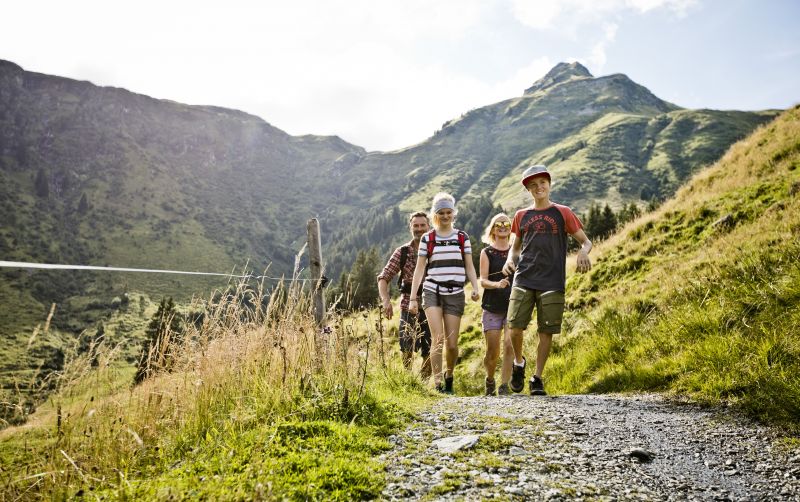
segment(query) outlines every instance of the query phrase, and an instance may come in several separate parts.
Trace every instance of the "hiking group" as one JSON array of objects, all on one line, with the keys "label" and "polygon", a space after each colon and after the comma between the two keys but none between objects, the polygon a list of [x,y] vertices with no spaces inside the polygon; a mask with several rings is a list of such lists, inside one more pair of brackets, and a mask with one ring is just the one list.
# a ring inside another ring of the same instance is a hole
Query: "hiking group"
[{"label": "hiking group", "polygon": [[[412,368],[414,352],[420,351],[422,359],[421,376],[426,379],[432,376],[436,389],[445,393],[453,393],[454,368],[458,357],[458,337],[465,306],[465,286],[467,279],[471,285],[471,299],[476,302],[480,298],[478,284],[483,287],[482,322],[486,345],[485,363],[485,395],[518,393],[523,391],[527,362],[523,352],[523,336],[536,310],[538,342],[534,373],[529,382],[530,395],[545,395],[542,373],[550,351],[553,335],[561,332],[566,274],[567,238],[570,234],[581,246],[577,254],[577,270],[584,273],[592,267],[588,255],[592,248],[579,220],[569,207],[550,201],[551,176],[544,165],[532,165],[524,171],[521,182],[533,198],[533,205],[515,212],[513,221],[504,212],[493,216],[481,239],[487,245],[481,251],[478,277],[471,258],[472,250],[469,235],[454,226],[457,211],[455,198],[445,192],[434,195],[431,210],[432,229],[426,212],[416,212],[410,216],[409,224],[412,240],[395,250],[377,279],[383,314],[390,320],[394,313],[389,290],[390,281],[397,275],[401,295],[399,333],[400,347],[405,368]],[[502,345],[501,385],[496,386],[495,375]]]}]

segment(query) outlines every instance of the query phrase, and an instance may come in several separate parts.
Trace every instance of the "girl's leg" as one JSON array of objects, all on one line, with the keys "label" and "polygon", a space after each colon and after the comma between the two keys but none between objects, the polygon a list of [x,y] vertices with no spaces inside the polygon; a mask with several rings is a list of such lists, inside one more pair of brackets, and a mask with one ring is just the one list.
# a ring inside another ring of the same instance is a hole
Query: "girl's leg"
[{"label": "girl's leg", "polygon": [[427,307],[425,311],[431,335],[431,344],[430,353],[431,369],[434,379],[434,383],[438,386],[442,381],[442,353],[444,340],[444,336],[442,316],[442,307]]},{"label": "girl's leg", "polygon": [[[453,375],[453,371],[458,355],[458,339],[460,328],[461,316],[449,314],[444,314],[444,322],[445,342],[447,349],[446,359],[447,367],[447,376],[450,377]],[[434,373],[436,370],[434,367]]]},{"label": "girl's leg", "polygon": [[486,343],[486,353],[484,359],[484,365],[486,372],[486,378],[489,380],[494,380],[500,349],[500,344],[501,330],[488,330],[484,332]]}]

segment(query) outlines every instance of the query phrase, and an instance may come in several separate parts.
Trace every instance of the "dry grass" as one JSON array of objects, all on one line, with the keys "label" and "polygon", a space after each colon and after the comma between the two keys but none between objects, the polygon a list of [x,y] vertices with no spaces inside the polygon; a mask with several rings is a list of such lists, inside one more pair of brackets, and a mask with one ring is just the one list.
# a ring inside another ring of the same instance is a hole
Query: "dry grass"
[{"label": "dry grass", "polygon": [[[110,489],[122,494],[135,480],[170,469],[168,463],[179,459],[205,441],[222,433],[235,435],[268,424],[293,420],[333,419],[349,423],[374,423],[381,420],[382,404],[378,403],[370,384],[374,375],[391,380],[393,368],[387,368],[383,334],[364,315],[344,319],[329,315],[329,327],[321,331],[314,323],[309,296],[298,288],[277,288],[265,305],[263,290],[251,290],[243,283],[219,300],[198,301],[193,310],[203,305],[206,315],[201,327],[189,325],[184,337],[173,337],[175,362],[170,371],[159,373],[135,387],[125,383],[133,381],[130,368],[122,371],[112,361],[115,351],[103,346],[93,347],[92,352],[72,359],[58,376],[59,390],[28,424],[2,431],[3,474],[0,480],[8,498],[73,496],[80,489]],[[92,370],[91,359],[99,357],[99,365]],[[423,391],[417,380],[416,391]]]}]

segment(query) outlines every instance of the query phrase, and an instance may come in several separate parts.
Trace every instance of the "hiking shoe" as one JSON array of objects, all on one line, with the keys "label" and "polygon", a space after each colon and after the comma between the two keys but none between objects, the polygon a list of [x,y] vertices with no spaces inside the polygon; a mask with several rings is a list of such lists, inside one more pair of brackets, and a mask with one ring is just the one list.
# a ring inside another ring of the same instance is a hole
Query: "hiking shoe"
[{"label": "hiking shoe", "polygon": [[526,364],[526,360],[523,356],[523,366],[519,366],[514,362],[512,365],[512,377],[510,381],[510,388],[513,392],[518,393],[524,389],[525,373]]},{"label": "hiking shoe", "polygon": [[488,396],[494,396],[495,394],[495,381],[493,380],[489,380],[489,378],[485,379],[485,395]]},{"label": "hiking shoe", "polygon": [[533,375],[529,382],[530,395],[534,396],[541,395],[541,396],[548,395],[544,389],[543,382],[541,378]]},{"label": "hiking shoe", "polygon": [[509,385],[504,383],[499,386],[497,390],[497,394],[498,396],[509,395],[511,394],[511,389],[510,391]]},{"label": "hiking shoe", "polygon": [[441,383],[436,384],[435,389],[437,392],[441,393],[445,393],[445,390],[444,383],[439,382]]},{"label": "hiking shoe", "polygon": [[442,391],[446,394],[453,394],[453,376],[449,377],[445,376],[444,381],[444,391]]}]

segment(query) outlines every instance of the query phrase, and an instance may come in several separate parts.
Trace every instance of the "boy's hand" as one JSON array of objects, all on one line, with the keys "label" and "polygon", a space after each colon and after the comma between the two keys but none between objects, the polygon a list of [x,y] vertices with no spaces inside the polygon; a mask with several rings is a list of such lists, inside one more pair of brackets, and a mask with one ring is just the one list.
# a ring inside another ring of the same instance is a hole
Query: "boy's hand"
[{"label": "boy's hand", "polygon": [[585,251],[582,250],[578,252],[576,261],[577,265],[577,272],[588,272],[591,268],[591,262],[588,255]]},{"label": "boy's hand", "polygon": [[515,271],[517,267],[513,260],[509,259],[510,260],[507,260],[502,270],[504,274],[504,275],[508,276],[512,275]]}]

